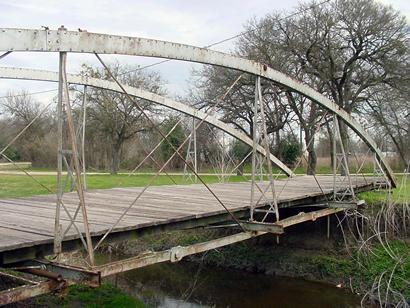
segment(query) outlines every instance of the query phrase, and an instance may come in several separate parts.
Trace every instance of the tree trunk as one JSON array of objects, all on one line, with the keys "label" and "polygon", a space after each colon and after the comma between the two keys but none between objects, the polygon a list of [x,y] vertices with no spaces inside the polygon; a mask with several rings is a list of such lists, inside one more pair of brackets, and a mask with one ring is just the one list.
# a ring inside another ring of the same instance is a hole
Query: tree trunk
[{"label": "tree trunk", "polygon": [[[402,144],[401,140],[397,140],[396,138],[387,125],[385,127],[396,148],[396,149],[399,154],[399,156],[400,160],[405,167],[406,168],[407,168],[409,163],[406,159],[406,156],[404,150],[403,151],[404,147]],[[399,137],[400,139],[400,136]]]},{"label": "tree trunk", "polygon": [[117,143],[112,146],[112,150],[111,167],[111,172],[109,172],[113,175],[116,175],[118,172],[120,163],[121,149],[121,144],[120,144]]},{"label": "tree trunk", "polygon": [[308,159],[307,171],[307,175],[314,175],[315,173],[316,168],[317,164],[317,155],[314,146],[315,141],[315,137],[314,136],[312,137],[308,134],[305,135],[310,137],[307,137],[305,140],[305,141],[307,145]]}]

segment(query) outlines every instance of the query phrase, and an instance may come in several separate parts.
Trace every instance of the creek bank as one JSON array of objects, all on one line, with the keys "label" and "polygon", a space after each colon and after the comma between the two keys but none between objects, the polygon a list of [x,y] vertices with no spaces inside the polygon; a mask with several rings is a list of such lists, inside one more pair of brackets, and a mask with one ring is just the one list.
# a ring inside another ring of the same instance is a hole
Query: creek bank
[{"label": "creek bank", "polygon": [[[225,268],[231,268],[250,272],[289,277],[300,278],[307,280],[324,282],[347,289],[355,294],[363,295],[374,288],[374,282],[379,280],[385,271],[393,271],[390,285],[397,292],[403,295],[402,300],[410,299],[410,288],[408,284],[410,280],[410,246],[408,241],[394,238],[388,240],[388,251],[383,242],[372,241],[361,247],[354,232],[357,227],[357,220],[352,220],[353,226],[345,226],[343,232],[337,226],[339,222],[338,217],[332,217],[330,235],[327,239],[327,219],[322,219],[308,223],[293,226],[287,229],[285,235],[280,237],[279,243],[276,242],[276,236],[268,234],[260,237],[196,255],[185,257],[185,261],[200,263]],[[209,229],[203,230],[187,230],[147,236],[117,246],[112,250],[122,256],[135,256],[142,252],[157,251],[171,248],[179,245],[184,246],[213,239],[232,234],[233,230]],[[378,298],[369,292],[368,296],[370,302],[377,302]],[[397,302],[395,297],[391,302]],[[402,260],[398,264],[397,259]],[[385,277],[389,278],[391,273]]]},{"label": "creek bank", "polygon": [[83,285],[74,285],[69,287],[60,293],[54,294],[47,294],[43,295],[23,301],[4,306],[6,308],[26,308],[30,307],[39,308],[78,308],[95,308],[103,307],[107,308],[111,307],[134,308],[144,308],[146,307],[144,303],[136,297],[127,294],[118,288],[109,283],[104,283],[98,288],[93,288]]},{"label": "creek bank", "polygon": [[[306,226],[296,226],[288,229],[285,236],[280,237],[279,245],[276,241],[276,236],[268,234],[260,237],[196,255],[185,257],[184,261],[199,262],[224,268],[230,268],[265,274],[299,278],[330,283],[334,285],[342,285],[350,288],[349,270],[351,266],[351,260],[344,247],[343,239],[337,230],[331,233],[330,240],[326,236],[326,224],[317,222]],[[112,253],[121,255],[134,256],[142,252],[163,250],[178,245],[182,246],[205,241],[232,234],[230,230],[190,230],[188,231],[179,231],[161,234],[161,236],[156,235],[148,236],[116,246]]]}]

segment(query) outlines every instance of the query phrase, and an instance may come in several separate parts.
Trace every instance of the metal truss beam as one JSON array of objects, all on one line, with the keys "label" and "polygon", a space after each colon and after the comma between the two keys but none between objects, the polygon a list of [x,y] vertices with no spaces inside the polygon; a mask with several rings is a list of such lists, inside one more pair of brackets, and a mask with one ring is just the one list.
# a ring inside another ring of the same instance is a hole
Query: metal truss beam
[{"label": "metal truss beam", "polygon": [[0,292],[0,306],[20,301],[66,288],[70,285],[77,284],[85,284],[92,287],[99,287],[101,284],[101,276],[99,272],[94,272],[80,267],[39,260],[33,260],[31,261],[25,262],[18,267],[13,269],[13,272],[18,272],[27,273],[39,277],[46,278],[46,281],[32,281],[22,277],[13,275],[8,273],[0,272],[0,276],[2,276],[21,285],[17,287],[11,288]]},{"label": "metal truss beam", "polygon": [[48,278],[50,279],[46,281],[38,283],[24,280],[24,282],[29,284],[0,292],[0,305],[8,304],[64,288],[72,284],[81,283],[96,287],[100,286],[101,282],[101,278],[162,262],[178,262],[187,256],[204,252],[222,247],[270,233],[278,235],[284,233],[284,228],[308,221],[314,221],[318,218],[328,216],[344,210],[343,208],[328,208],[306,213],[302,212],[296,215],[283,219],[272,224],[248,222],[242,222],[248,231],[238,233],[208,241],[187,246],[177,246],[167,250],[158,252],[153,252],[122,260],[117,261],[102,265],[93,267],[89,270],[83,268],[46,261],[35,260],[24,263],[24,267],[14,269],[17,270]]},{"label": "metal truss beam", "polygon": [[274,223],[256,222],[257,221],[246,222],[242,221],[244,222],[241,222],[244,228],[249,231],[269,232],[270,233],[279,235],[284,233],[284,228],[281,226]]},{"label": "metal truss beam", "polygon": [[85,269],[81,267],[63,264],[57,262],[53,262],[46,260],[36,260],[28,261],[23,264],[29,266],[39,267],[49,272],[54,273],[61,276],[61,278],[71,283],[84,284],[93,287],[99,287],[101,284],[101,277],[99,273]]},{"label": "metal truss beam", "polygon": [[391,183],[395,187],[396,181],[393,173],[373,139],[353,117],[328,98],[306,85],[290,77],[263,64],[250,60],[204,48],[164,41],[134,37],[120,36],[87,32],[78,32],[63,30],[43,30],[23,29],[1,28],[0,33],[0,51],[16,51],[59,52],[63,51],[81,53],[115,54],[126,55],[154,57],[209,64],[238,70],[262,77],[293,90],[308,98],[328,110],[336,114],[352,129],[358,134],[377,156]]},{"label": "metal truss beam", "polygon": [[286,218],[275,223],[276,225],[281,226],[284,228],[297,224],[308,221],[314,221],[319,218],[322,217],[328,216],[346,210],[343,208],[328,208],[320,210],[304,213],[305,212],[301,212],[297,215]]},{"label": "metal truss beam", "polygon": [[[252,139],[245,134],[212,116],[208,115],[204,112],[191,107],[185,104],[154,93],[143,90],[139,88],[124,86],[125,89],[130,95],[141,98],[177,111],[201,120],[205,119],[206,122],[218,128],[237,139],[252,147],[253,143]],[[0,78],[9,79],[17,79],[43,81],[58,82],[58,73],[49,71],[28,69],[16,68],[0,67]],[[69,84],[83,85],[123,93],[116,83],[110,81],[78,75],[67,74],[67,80]],[[271,161],[289,176],[294,176],[294,173],[276,157],[272,154],[270,154]],[[257,150],[260,154],[265,155],[265,150],[261,145],[257,146]]]},{"label": "metal truss beam", "polygon": [[165,251],[149,253],[149,254],[110,263],[93,268],[93,270],[101,273],[101,277],[104,277],[123,272],[143,267],[157,263],[168,262],[166,261],[177,262],[187,256],[199,253],[229,245],[252,238],[265,234],[267,232],[241,232],[236,234],[201,243],[195,244],[188,246],[177,246]]},{"label": "metal truss beam", "polygon": [[284,234],[284,228],[308,221],[314,221],[318,218],[328,216],[343,211],[343,208],[330,208],[306,213],[301,213],[284,219],[272,224],[260,223],[255,223],[249,222],[244,225],[249,231],[237,233],[236,234],[208,241],[187,246],[177,246],[167,250],[159,252],[154,252],[98,266],[92,268],[93,271],[98,272],[104,277],[158,263],[167,262],[177,262],[181,260],[185,257],[191,255],[204,252],[250,239],[267,233],[280,234]]}]

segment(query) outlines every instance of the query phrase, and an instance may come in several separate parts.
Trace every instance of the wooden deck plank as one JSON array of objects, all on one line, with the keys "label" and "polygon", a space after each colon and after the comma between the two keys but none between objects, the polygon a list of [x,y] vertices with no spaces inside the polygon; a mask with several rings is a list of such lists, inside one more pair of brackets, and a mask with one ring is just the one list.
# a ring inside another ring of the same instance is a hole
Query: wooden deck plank
[{"label": "wooden deck plank", "polygon": [[[153,186],[148,189],[120,222],[113,231],[132,230],[144,227],[160,225],[192,219],[213,216],[226,213],[220,204],[202,184],[176,185]],[[0,251],[11,251],[20,247],[27,247],[53,241],[54,219],[56,199],[55,195],[42,195],[23,198],[0,199]],[[129,206],[144,187],[88,190],[85,196],[92,235],[103,234]],[[322,190],[326,193],[331,193],[333,189],[333,176],[317,176],[320,186],[316,182],[312,176],[298,176],[291,179],[275,180],[275,189],[278,196],[279,205],[291,201],[304,199],[322,195]],[[238,183],[218,183],[208,185],[230,211],[237,211],[249,208],[251,182],[240,182]],[[268,202],[272,202],[272,195],[267,182],[259,182],[260,190],[265,191],[265,197],[257,188],[255,192],[255,199],[262,202],[256,206],[263,206]],[[73,216],[78,203],[78,198],[76,192],[64,193],[64,203]],[[372,180],[368,178],[358,177],[353,179],[354,185],[365,185]],[[65,212],[61,211],[61,222],[64,230],[70,222]],[[81,210],[76,219],[77,226],[83,231]],[[78,236],[72,227],[67,237],[71,239]],[[345,188],[346,183],[339,182],[340,189]]]}]

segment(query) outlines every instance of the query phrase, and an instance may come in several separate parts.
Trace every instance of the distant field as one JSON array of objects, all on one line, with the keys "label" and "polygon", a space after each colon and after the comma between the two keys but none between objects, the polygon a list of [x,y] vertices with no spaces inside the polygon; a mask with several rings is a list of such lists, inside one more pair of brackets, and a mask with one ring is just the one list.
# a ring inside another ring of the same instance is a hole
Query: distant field
[{"label": "distant field", "polygon": [[25,169],[33,167],[31,162],[17,162],[13,163],[5,162],[0,162],[0,170],[15,170],[17,167],[16,168],[16,164],[18,167],[19,168],[23,168]]},{"label": "distant field", "polygon": [[[393,189],[391,197],[393,201],[401,203],[410,203],[410,177],[408,177],[406,182],[402,180],[405,178],[402,176],[397,176],[396,179],[397,179],[398,187]],[[386,190],[382,190],[378,191],[365,192],[360,194],[360,198],[364,199],[368,204],[378,203],[388,201],[389,195]]]},{"label": "distant field", "polygon": [[[0,174],[0,198],[9,198],[30,196],[34,195],[49,194],[47,190],[34,181],[29,177],[25,175],[12,175]],[[118,175],[101,174],[87,175],[87,185],[88,189],[101,189],[119,187],[140,187],[146,185],[152,176],[150,175],[134,175],[130,176],[122,174]],[[405,185],[401,185],[403,177],[396,177],[400,187],[393,190],[393,199],[402,202],[409,202],[410,198],[410,177]],[[384,191],[374,191],[360,194],[360,198],[364,199],[368,203],[375,203],[385,201],[388,194]],[[56,175],[34,175],[36,180],[47,187],[55,193],[56,187]],[[173,183],[169,177],[165,175],[160,175],[155,180],[153,185],[172,185]],[[192,184],[192,181],[184,179],[182,175],[173,175],[172,178],[177,184]],[[204,175],[200,177],[207,183],[215,183],[219,182],[219,178],[214,175]],[[228,181],[235,182],[250,180],[250,176],[235,176],[230,176]],[[66,190],[68,192],[69,183]]]},{"label": "distant field", "polygon": [[[29,177],[25,175],[6,175],[2,174],[0,177],[0,198],[9,198],[45,194],[49,194],[48,191]],[[87,189],[101,189],[119,187],[137,187],[146,185],[152,176],[150,175],[135,175],[131,176],[125,175],[108,175],[91,175],[87,176]],[[56,189],[56,175],[34,175],[36,180],[54,192]],[[155,180],[153,185],[172,185],[173,183],[169,177],[165,175],[160,175]],[[219,182],[218,176],[208,175],[200,177],[208,183],[214,183]],[[192,184],[192,181],[184,180],[183,176],[172,176],[172,179],[178,184]],[[243,181],[250,178],[239,176],[233,176],[229,178],[229,182],[236,182]]]},{"label": "distant field", "polygon": [[[373,173],[374,169],[373,156],[365,155],[359,155],[357,156],[349,155],[349,168],[351,173],[355,174],[359,168],[361,173]],[[330,157],[318,157],[316,172],[318,174],[331,174],[332,172]],[[18,167],[32,171],[51,172],[55,172],[57,168],[49,167],[29,167],[32,163],[16,163],[18,164],[23,164]],[[394,172],[402,173],[403,169],[396,158],[387,158],[387,160]],[[306,162],[304,158],[295,170],[294,166],[289,168],[297,174],[306,174]],[[213,174],[219,171],[211,167],[203,166],[198,170],[201,173],[206,173]],[[154,172],[157,170],[147,167],[142,167],[136,172],[141,173],[149,173]],[[88,172],[95,173],[110,173],[110,170],[96,169],[92,168],[86,171]],[[243,168],[243,173],[251,173],[251,163],[246,163]],[[8,164],[3,164],[8,166],[4,166],[3,170],[19,170],[15,166]],[[229,165],[226,172],[230,174],[234,167],[233,164],[227,161],[226,164]],[[181,169],[170,170],[166,169],[169,173],[183,173],[183,170]],[[120,169],[118,173],[129,173],[130,169]],[[275,167],[272,169],[274,173],[280,173],[281,171],[279,168]],[[0,164],[0,171],[2,171],[1,162]],[[236,173],[235,169],[234,173]]]}]

